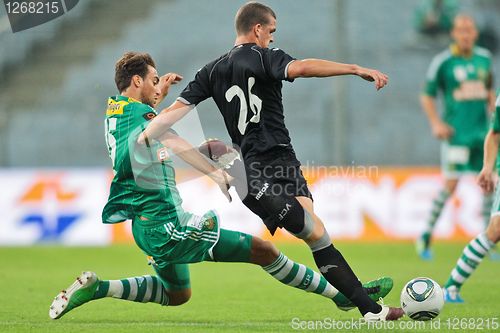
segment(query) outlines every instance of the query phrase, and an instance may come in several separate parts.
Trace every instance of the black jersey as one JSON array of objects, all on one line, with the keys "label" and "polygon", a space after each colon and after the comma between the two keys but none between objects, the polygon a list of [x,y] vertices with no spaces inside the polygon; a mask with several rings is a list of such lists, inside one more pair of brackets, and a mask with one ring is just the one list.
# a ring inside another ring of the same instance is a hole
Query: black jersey
[{"label": "black jersey", "polygon": [[246,161],[279,146],[290,146],[289,132],[285,126],[284,119],[281,88],[283,80],[294,81],[287,78],[288,65],[295,59],[283,51],[277,48],[261,48],[253,43],[237,45],[226,54],[209,63],[199,70],[195,77],[182,92],[177,100],[189,105],[195,105],[212,96],[224,119],[226,127],[234,144],[239,146]]}]

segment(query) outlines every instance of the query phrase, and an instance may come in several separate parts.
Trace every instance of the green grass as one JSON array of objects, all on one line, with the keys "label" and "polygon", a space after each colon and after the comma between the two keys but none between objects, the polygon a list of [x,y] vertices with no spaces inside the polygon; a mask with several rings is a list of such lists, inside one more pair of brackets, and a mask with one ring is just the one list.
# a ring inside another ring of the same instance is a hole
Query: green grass
[{"label": "green grass", "polygon": [[[48,318],[48,307],[57,292],[69,285],[82,270],[93,270],[103,279],[115,279],[153,273],[142,254],[135,246],[118,246],[98,248],[46,247],[25,248],[0,248],[0,332],[121,332],[293,332],[291,324],[293,318],[304,320],[349,320],[360,316],[356,310],[345,313],[337,310],[329,300],[282,285],[270,277],[257,266],[238,264],[204,263],[192,265],[191,272],[193,296],[190,302],[178,307],[164,307],[154,304],[139,304],[121,300],[105,299],[89,303],[69,313],[60,320],[54,321]],[[428,276],[443,284],[461,251],[464,244],[436,244],[435,249],[436,259],[431,262],[421,262],[416,257],[411,243],[386,244],[341,243],[337,245],[362,280],[371,279],[383,275],[393,276],[395,283],[394,290],[384,301],[389,304],[399,304],[399,293],[405,282],[417,276]],[[486,259],[462,291],[467,304],[445,306],[441,315],[441,332],[454,332],[458,330],[446,330],[446,320],[450,318],[500,318],[500,263]],[[279,244],[280,249],[293,259],[314,267],[312,257],[305,246]],[[428,328],[417,332],[438,332]],[[364,328],[356,331],[368,331]]]}]

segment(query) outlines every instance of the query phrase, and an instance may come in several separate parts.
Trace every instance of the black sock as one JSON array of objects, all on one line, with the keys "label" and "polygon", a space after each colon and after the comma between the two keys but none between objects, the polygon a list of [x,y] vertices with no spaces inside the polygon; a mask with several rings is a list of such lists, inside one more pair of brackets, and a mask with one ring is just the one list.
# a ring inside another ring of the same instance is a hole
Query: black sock
[{"label": "black sock", "polygon": [[356,276],[340,252],[332,245],[331,245],[323,249],[313,252],[313,255],[317,266],[322,274],[328,282],[353,302],[358,308],[362,315],[364,315],[368,312],[377,313],[381,312],[381,306],[369,298],[361,283]]}]

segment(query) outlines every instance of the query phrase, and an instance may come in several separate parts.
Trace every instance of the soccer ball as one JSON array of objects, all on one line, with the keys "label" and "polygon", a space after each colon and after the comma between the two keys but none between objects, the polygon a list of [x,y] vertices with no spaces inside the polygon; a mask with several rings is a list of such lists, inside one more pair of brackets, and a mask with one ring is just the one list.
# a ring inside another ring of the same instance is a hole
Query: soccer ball
[{"label": "soccer ball", "polygon": [[208,158],[216,162],[218,161],[220,157],[231,152],[231,148],[220,140],[216,139],[208,139],[201,144],[200,144],[198,148],[200,152]]},{"label": "soccer ball", "polygon": [[438,316],[444,305],[444,295],[442,290],[438,283],[429,278],[423,277],[419,277],[408,282],[404,287],[401,293],[401,306],[405,313],[413,320],[425,321],[430,320]]},{"label": "soccer ball", "polygon": [[237,150],[221,141],[217,139],[208,139],[199,145],[198,149],[200,153],[204,155],[208,158],[215,162],[219,167],[224,169],[228,169],[234,164],[235,160],[240,159],[240,156]]}]

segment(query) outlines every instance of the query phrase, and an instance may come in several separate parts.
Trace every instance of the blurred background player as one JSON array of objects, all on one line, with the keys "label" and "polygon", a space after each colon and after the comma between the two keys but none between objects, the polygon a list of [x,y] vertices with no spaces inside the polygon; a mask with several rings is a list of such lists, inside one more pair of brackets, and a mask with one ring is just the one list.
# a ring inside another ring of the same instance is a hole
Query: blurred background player
[{"label": "blurred background player", "polygon": [[148,126],[140,140],[156,138],[201,102],[212,97],[220,110],[233,143],[241,149],[247,177],[246,190],[242,202],[253,212],[260,217],[272,235],[279,228],[284,228],[308,244],[319,270],[328,281],[352,301],[367,320],[392,320],[400,318],[403,314],[401,309],[379,305],[369,298],[355,274],[339,250],[334,247],[321,219],[314,213],[312,197],[292,146],[288,130],[285,125],[282,98],[282,81],[292,81],[300,77],[327,77],[343,75],[356,75],[368,81],[374,81],[377,90],[382,88],[388,83],[388,77],[379,71],[358,66],[317,59],[297,60],[278,48],[267,48],[273,40],[273,34],[276,30],[276,15],[270,7],[256,2],[249,2],[238,10],[235,19],[237,37],[233,47],[228,53],[209,63],[199,70],[194,80],[189,83],[175,103],[163,111]]},{"label": "blurred background player", "polygon": [[[466,15],[457,15],[454,20],[451,36],[454,42],[449,48],[436,56],[431,63],[427,75],[426,83],[421,99],[421,105],[430,123],[433,135],[441,141],[441,165],[445,183],[444,187],[433,201],[431,211],[424,231],[417,240],[417,251],[421,258],[427,260],[433,258],[430,248],[433,229],[447,201],[455,191],[460,177],[466,173],[478,173],[482,168],[483,142],[488,122],[488,111],[493,110],[495,99],[493,87],[492,64],[490,52],[475,45],[478,34],[473,18]],[[482,212],[486,226],[489,220],[489,213],[491,206],[491,195],[485,195],[483,199],[483,207]],[[436,98],[439,91],[443,93],[444,107],[443,117],[439,116],[436,104]]]},{"label": "blurred background player", "polygon": [[[449,278],[444,287],[445,299],[447,302],[460,303],[464,302],[460,295],[460,288],[476,269],[483,259],[500,239],[500,187],[497,185],[493,206],[491,210],[491,219],[486,231],[481,233],[466,246],[451,273]],[[478,178],[478,182],[482,189],[487,193],[492,193],[495,189],[495,160],[497,171],[500,170],[500,163],[497,159],[500,146],[500,94],[496,102],[496,110],[492,122],[491,127],[486,137],[484,147],[484,164]]]},{"label": "blurred background player", "polygon": [[[102,218],[104,223],[119,223],[131,218],[133,235],[136,243],[148,256],[157,274],[116,280],[99,280],[94,272],[83,272],[73,284],[58,294],[50,307],[49,316],[53,319],[58,319],[71,310],[89,301],[106,297],[113,297],[138,302],[152,302],[164,305],[180,305],[190,300],[191,292],[188,264],[204,261],[233,262],[247,262],[261,265],[266,272],[284,284],[332,299],[343,310],[354,309],[354,304],[329,284],[325,278],[313,270],[286,257],[270,242],[242,233],[219,228],[219,217],[211,210],[201,217],[182,210],[182,201],[176,186],[175,173],[167,147],[185,161],[214,180],[227,196],[227,181],[230,177],[223,170],[217,169],[186,141],[170,131],[157,142],[148,142],[146,146],[136,146],[137,136],[156,115],[154,108],[167,94],[170,86],[183,78],[173,72],[159,78],[154,61],[149,54],[128,52],[116,64],[115,80],[120,95],[109,98],[106,116],[106,141],[114,172],[108,202],[103,210]],[[393,284],[389,277],[366,283],[364,291],[375,300],[388,294]]]},{"label": "blurred background player", "polygon": [[414,24],[416,28],[420,33],[433,36],[444,34],[448,34],[452,28],[453,20],[458,11],[459,5],[459,0],[422,0],[419,4],[414,13]]}]

